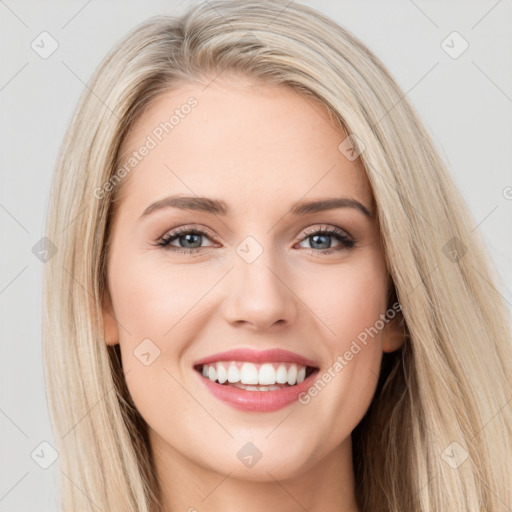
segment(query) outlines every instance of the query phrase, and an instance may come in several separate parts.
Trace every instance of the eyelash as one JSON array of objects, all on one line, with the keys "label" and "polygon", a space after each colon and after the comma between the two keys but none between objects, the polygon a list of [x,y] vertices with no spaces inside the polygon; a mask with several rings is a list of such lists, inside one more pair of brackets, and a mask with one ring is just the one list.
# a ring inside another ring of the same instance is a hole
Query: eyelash
[{"label": "eyelash", "polygon": [[[350,249],[355,245],[355,241],[342,230],[333,227],[327,228],[315,228],[304,232],[303,237],[296,243],[299,243],[308,238],[314,235],[325,235],[335,237],[341,244],[340,246],[327,249],[306,249],[308,252],[316,254],[331,254],[338,251]],[[190,248],[184,248],[172,246],[169,243],[186,234],[200,235],[212,238],[203,230],[190,227],[182,227],[170,232],[162,237],[157,241],[157,245],[167,250],[180,253],[189,254],[196,253],[206,247]]]}]

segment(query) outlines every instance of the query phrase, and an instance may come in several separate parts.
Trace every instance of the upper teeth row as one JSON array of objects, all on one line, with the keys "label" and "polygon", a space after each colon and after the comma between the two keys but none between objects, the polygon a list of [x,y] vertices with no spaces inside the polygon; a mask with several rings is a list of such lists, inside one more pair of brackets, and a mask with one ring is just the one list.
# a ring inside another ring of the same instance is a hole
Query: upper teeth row
[{"label": "upper teeth row", "polygon": [[291,363],[288,368],[282,363],[264,363],[259,368],[253,363],[248,362],[238,363],[233,361],[231,362],[220,362],[203,365],[202,371],[202,375],[212,381],[217,381],[222,384],[223,382],[260,385],[286,384],[293,385],[301,383],[305,378],[306,370],[306,366]]}]

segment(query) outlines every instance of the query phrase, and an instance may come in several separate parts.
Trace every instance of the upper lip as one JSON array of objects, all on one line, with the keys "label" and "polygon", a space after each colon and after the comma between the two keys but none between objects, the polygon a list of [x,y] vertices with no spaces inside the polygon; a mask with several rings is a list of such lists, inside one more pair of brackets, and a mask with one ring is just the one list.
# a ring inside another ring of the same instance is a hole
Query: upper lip
[{"label": "upper lip", "polygon": [[299,354],[286,350],[277,348],[260,351],[253,350],[248,348],[238,348],[214,354],[201,359],[195,362],[193,366],[207,364],[220,361],[244,361],[257,363],[274,362],[291,362],[310,367],[317,368],[317,364],[313,361]]}]

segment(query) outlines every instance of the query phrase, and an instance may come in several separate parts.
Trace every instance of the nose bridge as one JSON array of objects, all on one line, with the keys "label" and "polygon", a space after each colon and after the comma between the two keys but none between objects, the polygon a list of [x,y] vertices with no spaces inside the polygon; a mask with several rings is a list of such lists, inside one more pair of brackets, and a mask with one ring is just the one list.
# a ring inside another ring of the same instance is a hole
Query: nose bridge
[{"label": "nose bridge", "polygon": [[265,246],[252,236],[248,236],[235,248],[234,267],[230,283],[229,297],[226,302],[225,314],[228,321],[232,323],[245,322],[258,329],[266,329],[278,323],[280,324],[293,322],[297,313],[297,308],[294,295],[290,289],[284,263],[274,247],[269,246],[271,237],[265,237]]}]

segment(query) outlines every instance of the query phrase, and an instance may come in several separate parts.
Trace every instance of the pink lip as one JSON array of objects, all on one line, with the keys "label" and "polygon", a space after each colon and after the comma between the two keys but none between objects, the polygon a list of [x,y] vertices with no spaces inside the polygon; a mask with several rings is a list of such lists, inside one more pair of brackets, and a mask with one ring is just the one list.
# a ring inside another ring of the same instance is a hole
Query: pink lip
[{"label": "pink lip", "polygon": [[298,354],[282,349],[272,349],[261,351],[240,348],[218,353],[212,355],[199,360],[194,363],[194,367],[220,361],[244,361],[256,363],[275,362],[289,362],[316,368],[302,383],[277,390],[269,391],[252,391],[241,389],[224,384],[220,384],[202,376],[200,372],[196,371],[197,375],[208,390],[217,398],[238,409],[255,412],[271,412],[282,408],[296,401],[299,395],[310,387],[318,371],[318,364],[313,361]]},{"label": "pink lip", "polygon": [[194,362],[194,366],[198,365],[207,364],[220,361],[245,361],[257,363],[274,362],[290,362],[300,364],[305,366],[318,367],[316,363],[298,354],[282,349],[272,349],[261,351],[257,351],[245,348],[243,349],[234,349],[223,352],[217,353]]},{"label": "pink lip", "polygon": [[199,372],[195,372],[212,395],[233,407],[244,411],[255,412],[270,412],[278,410],[298,400],[298,396],[305,391],[312,385],[319,370],[316,370],[299,384],[272,391],[252,391],[241,389],[224,384],[220,384],[202,376]]}]

